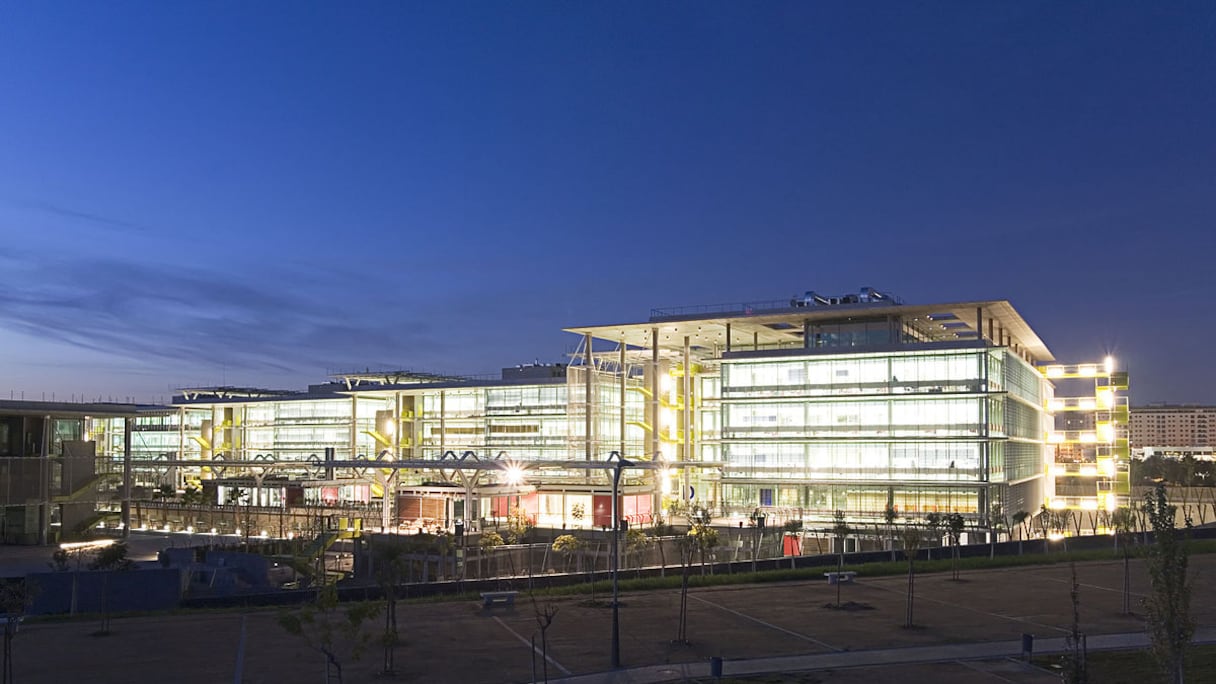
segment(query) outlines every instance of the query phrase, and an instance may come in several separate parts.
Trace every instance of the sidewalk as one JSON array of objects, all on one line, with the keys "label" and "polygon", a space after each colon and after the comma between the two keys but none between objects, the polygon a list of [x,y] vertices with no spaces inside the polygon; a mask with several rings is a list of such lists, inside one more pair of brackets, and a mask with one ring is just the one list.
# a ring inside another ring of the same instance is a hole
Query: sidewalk
[{"label": "sidewalk", "polygon": [[[871,667],[971,660],[991,660],[1021,656],[1021,641],[1000,641],[826,653],[723,661],[723,675],[748,675],[779,672],[796,672],[861,667]],[[551,680],[556,684],[641,684],[667,682],[692,677],[708,678],[711,674],[708,662],[648,666],[575,676]],[[1087,651],[1119,650],[1147,648],[1149,641],[1145,632],[1088,635]],[[1067,649],[1065,637],[1035,639],[1034,652],[1039,655],[1064,653]],[[1216,626],[1196,629],[1194,643],[1216,643]]]}]

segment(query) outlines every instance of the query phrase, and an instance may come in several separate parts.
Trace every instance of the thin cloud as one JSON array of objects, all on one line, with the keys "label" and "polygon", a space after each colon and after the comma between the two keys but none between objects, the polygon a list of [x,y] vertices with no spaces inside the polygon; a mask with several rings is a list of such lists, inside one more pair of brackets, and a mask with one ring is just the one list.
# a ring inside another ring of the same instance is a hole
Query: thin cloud
[{"label": "thin cloud", "polygon": [[131,231],[142,233],[150,233],[155,231],[151,227],[94,213],[43,202],[25,202],[18,205],[25,208],[57,216],[85,222],[116,230]]},{"label": "thin cloud", "polygon": [[135,359],[171,361],[192,367],[221,364],[234,369],[291,372],[361,357],[388,355],[394,348],[433,352],[441,347],[426,336],[426,327],[404,318],[381,324],[374,317],[354,322],[358,314],[333,302],[358,300],[358,293],[342,292],[325,301],[282,291],[280,284],[243,282],[233,275],[157,265],[79,257],[52,261],[23,260],[24,268],[6,269],[0,276],[0,324],[35,338],[54,340],[80,348]]}]

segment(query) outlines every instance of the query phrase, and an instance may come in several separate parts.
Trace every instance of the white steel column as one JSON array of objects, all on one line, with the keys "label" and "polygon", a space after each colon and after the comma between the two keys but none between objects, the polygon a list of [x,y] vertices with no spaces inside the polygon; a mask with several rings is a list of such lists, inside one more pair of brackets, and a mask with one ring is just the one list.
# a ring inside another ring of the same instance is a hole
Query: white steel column
[{"label": "white steel column", "polygon": [[619,400],[620,404],[619,411],[619,452],[624,459],[626,452],[626,403],[627,381],[625,366],[626,360],[626,344],[623,338],[620,343],[619,358],[619,366],[618,371],[620,375],[619,388]]},{"label": "white steel column", "polygon": [[357,396],[351,396],[351,408],[349,446],[349,460],[354,460],[357,454],[357,438],[358,428],[357,405],[358,400]]},{"label": "white steel column", "polygon": [[[659,331],[657,327],[651,330],[650,396],[647,402],[649,410],[650,436],[648,456],[653,460],[659,460],[660,452],[660,405],[659,400],[661,388],[660,379],[659,340]],[[661,482],[652,493],[652,513],[656,521],[663,515]],[[656,481],[662,478],[663,471],[657,469],[654,474]]]},{"label": "white steel column", "polygon": [[660,376],[659,341],[659,333],[658,328],[653,328],[651,332],[652,357],[651,368],[651,395],[649,399],[650,409],[651,440],[650,445],[650,455],[652,459],[657,459],[660,451],[660,405],[659,401],[661,389]]},{"label": "white steel column", "polygon": [[129,537],[131,522],[130,510],[131,506],[132,472],[132,416],[124,416],[124,441],[121,501],[121,522],[123,527],[122,534],[123,538]]},{"label": "white steel column", "polygon": [[593,457],[593,407],[592,348],[593,338],[591,334],[586,333],[584,343],[585,397],[585,436],[586,440],[585,447],[585,460],[590,461]]},{"label": "white steel column", "polygon": [[[682,460],[689,463],[692,459],[692,399],[692,383],[691,378],[692,374],[690,348],[690,336],[685,336],[683,342],[683,359],[684,369],[682,385],[684,409],[682,413],[683,435],[682,446],[683,450]],[[680,497],[685,500],[690,500],[691,476],[691,469],[686,466],[683,470],[683,491]]]},{"label": "white steel column", "polygon": [[402,457],[401,448],[402,441],[401,436],[401,428],[402,422],[401,418],[402,408],[402,400],[400,392],[394,392],[394,397],[393,420],[392,426],[393,430],[393,455],[395,460],[401,460]]},{"label": "white steel column", "polygon": [[[185,451],[185,427],[186,414],[184,406],[177,409],[178,427],[178,441],[177,460],[183,460],[186,458]],[[174,468],[174,488],[184,485],[183,469],[179,468]]]},{"label": "white steel column", "polygon": [[39,457],[40,461],[39,516],[39,544],[44,546],[48,544],[48,538],[50,522],[50,485],[51,471],[49,457],[50,453],[51,427],[52,417],[46,414],[43,418],[43,426]]}]

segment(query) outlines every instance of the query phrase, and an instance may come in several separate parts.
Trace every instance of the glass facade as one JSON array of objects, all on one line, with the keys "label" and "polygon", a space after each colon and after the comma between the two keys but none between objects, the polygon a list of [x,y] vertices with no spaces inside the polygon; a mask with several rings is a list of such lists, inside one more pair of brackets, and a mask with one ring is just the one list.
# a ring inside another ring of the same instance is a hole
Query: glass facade
[{"label": "glass facade", "polygon": [[880,519],[889,504],[902,516],[919,516],[932,512],[956,512],[974,517],[986,515],[988,502],[1006,500],[1003,483],[1042,475],[1044,465],[1042,391],[1038,373],[1024,361],[1001,349],[976,346],[969,349],[826,355],[822,353],[791,358],[747,358],[746,353],[722,362],[720,450],[723,512],[728,514],[773,506],[798,509],[800,517],[827,520],[839,509],[856,518]]},{"label": "glass facade", "polygon": [[[998,320],[974,304],[907,310],[879,301],[883,314],[812,307],[763,315],[748,307],[736,316],[618,326],[584,334],[584,346],[571,365],[556,365],[538,374],[480,381],[430,375],[389,380],[353,376],[294,395],[254,390],[235,396],[223,388],[200,390],[174,408],[137,417],[131,439],[136,487],[180,486],[192,480],[249,475],[258,460],[300,465],[273,469],[278,476],[370,483],[370,497],[383,497],[385,481],[376,469],[325,470],[326,451],[339,461],[385,458],[430,462],[472,451],[481,460],[505,458],[527,466],[544,462],[602,460],[615,451],[635,460],[669,462],[627,474],[632,496],[650,497],[654,510],[678,516],[699,505],[721,516],[746,516],[760,508],[778,513],[778,518],[824,524],[840,509],[856,522],[879,522],[889,506],[902,518],[956,511],[983,525],[993,502],[1014,510],[1037,505],[1051,496],[1051,384],[1032,362],[1050,355],[1017,316],[997,301]],[[531,506],[542,519],[571,522],[575,505],[586,510],[609,482],[606,472],[570,466],[530,469],[526,482],[540,494]],[[123,457],[123,420],[109,418],[93,427],[108,472],[117,472]],[[453,485],[452,472],[425,465],[401,470],[396,485],[433,494],[428,488]],[[504,486],[505,475],[495,469],[478,476],[476,486]],[[617,349],[585,353],[592,339],[616,342]],[[66,425],[53,427],[56,441],[80,437]],[[197,463],[187,471],[163,464],[176,458]],[[1033,352],[1009,334],[1012,328],[1030,338]]]}]

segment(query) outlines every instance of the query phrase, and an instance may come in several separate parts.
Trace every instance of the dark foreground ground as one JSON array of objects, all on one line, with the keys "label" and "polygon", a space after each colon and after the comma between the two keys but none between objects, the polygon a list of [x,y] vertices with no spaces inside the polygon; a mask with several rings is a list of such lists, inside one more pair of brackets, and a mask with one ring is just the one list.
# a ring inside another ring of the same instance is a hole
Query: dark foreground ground
[{"label": "dark foreground ground", "polygon": [[[675,644],[680,592],[672,590],[623,594],[620,612],[622,662],[627,666],[704,662],[712,656],[734,659],[900,647],[1016,640],[1025,632],[1040,638],[1065,636],[1071,623],[1070,578],[1068,565],[965,572],[957,583],[948,573],[917,576],[915,596],[915,629],[903,629],[906,577],[867,578],[843,587],[842,601],[858,603],[863,609],[844,611],[824,607],[835,601],[835,588],[821,581],[695,589],[689,593],[687,645]],[[243,682],[324,681],[322,656],[278,626],[275,610],[120,618],[112,621],[110,636],[92,636],[100,624],[94,620],[25,623],[14,643],[14,681],[23,684],[71,682],[113,683],[170,681],[181,684],[233,682],[243,620],[246,627]],[[513,610],[499,608],[487,613],[475,602],[403,604],[399,612],[405,643],[398,648],[396,680],[414,682],[527,682],[533,678],[532,636],[540,643],[535,608],[523,593]],[[608,670],[611,610],[578,597],[541,602],[557,609],[548,637],[549,679]],[[1007,659],[851,669],[772,677],[771,681],[877,684],[884,682],[1053,682],[1059,678]],[[1118,561],[1077,564],[1082,630],[1091,635],[1141,631],[1141,617],[1120,615],[1122,566]],[[1216,555],[1199,555],[1191,558],[1194,580],[1193,612],[1200,626],[1216,626],[1216,592],[1207,591],[1216,572]],[[346,661],[345,682],[395,681],[376,674],[381,668],[381,649],[373,637],[360,661]],[[1133,603],[1148,592],[1147,574],[1142,561],[1132,561]]]}]

